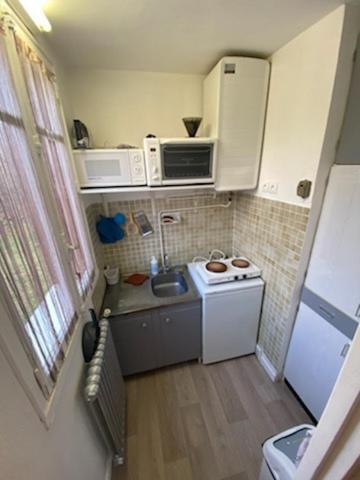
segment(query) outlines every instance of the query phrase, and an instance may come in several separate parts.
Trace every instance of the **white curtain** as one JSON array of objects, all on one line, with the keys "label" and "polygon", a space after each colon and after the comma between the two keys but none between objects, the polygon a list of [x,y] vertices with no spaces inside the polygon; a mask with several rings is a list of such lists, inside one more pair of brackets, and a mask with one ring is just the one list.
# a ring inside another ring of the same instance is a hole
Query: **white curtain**
[{"label": "white curtain", "polygon": [[53,188],[53,192],[66,242],[70,252],[71,266],[80,295],[85,296],[91,284],[94,274],[94,268],[75,187],[70,168],[70,161],[68,149],[65,142],[64,127],[56,94],[56,83],[54,74],[28,43],[15,34],[16,47],[21,64],[37,130],[41,143],[42,153]]},{"label": "white curtain", "polygon": [[[60,254],[57,248],[51,224],[33,167],[33,162],[13,84],[5,43],[5,29],[0,25],[0,285],[9,307],[13,313],[15,327],[32,363],[35,373],[41,371],[46,379],[41,385],[45,396],[49,396],[54,385],[65,355],[70,336],[76,317],[73,301],[64,276]],[[85,260],[79,261],[77,268],[80,276],[84,269]],[[73,241],[81,241],[77,236]]]}]

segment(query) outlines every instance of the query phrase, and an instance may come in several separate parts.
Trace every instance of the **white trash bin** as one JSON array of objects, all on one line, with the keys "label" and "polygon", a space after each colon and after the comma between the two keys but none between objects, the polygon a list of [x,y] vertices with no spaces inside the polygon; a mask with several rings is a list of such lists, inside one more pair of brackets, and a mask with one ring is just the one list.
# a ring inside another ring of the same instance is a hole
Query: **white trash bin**
[{"label": "white trash bin", "polygon": [[119,281],[119,267],[111,266],[106,266],[104,269],[104,274],[108,285],[116,285]]},{"label": "white trash bin", "polygon": [[308,424],[303,424],[287,430],[265,441],[263,445],[263,460],[259,480],[293,480],[297,466],[298,452],[300,445],[310,431],[312,434],[316,427]]}]

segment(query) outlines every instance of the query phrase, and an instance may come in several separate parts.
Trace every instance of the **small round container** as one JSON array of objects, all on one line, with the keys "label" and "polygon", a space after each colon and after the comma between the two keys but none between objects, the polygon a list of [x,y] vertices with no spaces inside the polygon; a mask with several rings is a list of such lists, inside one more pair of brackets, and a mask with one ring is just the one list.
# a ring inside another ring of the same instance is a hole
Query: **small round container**
[{"label": "small round container", "polygon": [[104,269],[104,274],[108,285],[116,285],[119,281],[119,267],[115,267],[107,266]]}]

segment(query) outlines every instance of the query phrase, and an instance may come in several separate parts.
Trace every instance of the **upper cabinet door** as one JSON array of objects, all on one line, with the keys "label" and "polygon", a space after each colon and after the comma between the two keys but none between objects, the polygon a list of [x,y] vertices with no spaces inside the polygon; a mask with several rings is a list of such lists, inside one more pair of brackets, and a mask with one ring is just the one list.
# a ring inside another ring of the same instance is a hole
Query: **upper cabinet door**
[{"label": "upper cabinet door", "polygon": [[308,288],[340,310],[359,322],[360,309],[360,166],[349,165],[345,166],[335,165],[332,169],[309,266],[307,277],[305,283]]},{"label": "upper cabinet door", "polygon": [[336,164],[355,164],[360,165],[360,138],[359,134],[360,126],[360,36],[359,38],[357,48],[356,58],[354,64],[353,71],[346,110],[345,114],[342,131],[336,157]]},{"label": "upper cabinet door", "polygon": [[252,189],[257,185],[263,136],[265,113],[270,70],[268,61],[262,59],[239,57],[225,57],[217,64],[204,81],[204,114],[203,127],[205,136],[216,137],[218,141],[216,180],[215,184],[216,190],[229,191]]}]

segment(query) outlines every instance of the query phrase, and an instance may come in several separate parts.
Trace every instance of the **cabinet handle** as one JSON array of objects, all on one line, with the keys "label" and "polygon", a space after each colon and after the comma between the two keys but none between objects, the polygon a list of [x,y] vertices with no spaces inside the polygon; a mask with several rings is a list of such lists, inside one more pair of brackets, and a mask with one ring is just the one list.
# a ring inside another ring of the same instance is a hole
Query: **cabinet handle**
[{"label": "cabinet handle", "polygon": [[334,314],[333,314],[323,307],[324,306],[319,305],[319,310],[326,316],[331,319],[334,318]]},{"label": "cabinet handle", "polygon": [[168,316],[166,319],[165,317],[165,322],[166,324],[170,324],[171,322],[171,320]]},{"label": "cabinet handle", "polygon": [[346,343],[343,347],[340,355],[341,356],[345,358],[350,347],[350,343]]},{"label": "cabinet handle", "polygon": [[142,328],[147,328],[148,324],[145,322],[144,321],[141,325]]},{"label": "cabinet handle", "polygon": [[355,315],[356,317],[360,318],[360,304],[359,304],[356,310]]}]

